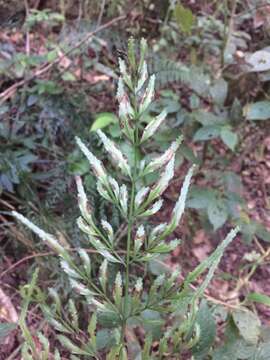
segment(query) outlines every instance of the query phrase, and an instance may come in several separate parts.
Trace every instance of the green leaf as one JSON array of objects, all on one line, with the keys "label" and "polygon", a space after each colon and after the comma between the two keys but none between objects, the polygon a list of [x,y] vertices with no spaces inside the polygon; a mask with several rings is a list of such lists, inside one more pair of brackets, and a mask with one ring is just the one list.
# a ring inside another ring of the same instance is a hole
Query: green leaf
[{"label": "green leaf", "polygon": [[84,356],[91,355],[95,355],[91,353],[88,352],[90,351],[85,351],[83,350],[72,342],[70,339],[63,335],[58,335],[57,337],[60,342],[64,348],[65,347],[68,350],[73,354],[80,355],[86,355]]},{"label": "green leaf", "polygon": [[95,131],[106,127],[110,124],[115,123],[117,123],[118,120],[116,116],[112,113],[107,112],[103,112],[103,113],[98,114],[90,129],[90,131]]},{"label": "green leaf", "polygon": [[46,56],[47,56],[47,61],[49,62],[53,62],[58,56],[57,50],[51,50],[53,51],[49,51]]},{"label": "green leaf", "polygon": [[122,346],[121,344],[119,345],[120,344],[113,346],[110,351],[106,358],[106,360],[114,360],[120,357],[118,357],[120,351],[121,351]]},{"label": "green leaf", "polygon": [[270,55],[269,51],[264,50],[260,50],[255,52],[247,59],[247,61],[252,67],[253,68],[248,71],[252,72],[260,72],[270,70]]},{"label": "green leaf", "polygon": [[104,327],[111,328],[118,327],[121,322],[121,320],[119,316],[120,315],[115,312],[111,311],[101,311],[103,312],[98,312],[97,316],[98,320],[98,323]]},{"label": "green leaf", "polygon": [[249,120],[265,120],[270,119],[270,101],[259,101],[261,102],[257,102],[249,104],[244,107],[243,112],[244,116]]},{"label": "green leaf", "polygon": [[215,83],[210,89],[210,93],[215,103],[221,106],[223,105],[226,99],[228,92],[228,84],[223,78],[219,78]]},{"label": "green leaf", "polygon": [[270,307],[270,297],[264,294],[259,293],[255,292],[254,292],[247,295],[246,299],[253,302],[257,302],[265,305]]},{"label": "green leaf", "polygon": [[152,344],[152,338],[151,334],[148,334],[146,337],[143,350],[142,355],[142,360],[148,360],[150,357],[151,350]]},{"label": "green leaf", "polygon": [[96,337],[97,349],[99,350],[113,346],[115,342],[114,334],[113,334],[112,330],[108,329],[102,329],[98,331],[97,332]]},{"label": "green leaf", "polygon": [[220,135],[223,142],[224,142],[233,152],[237,144],[238,140],[238,138],[237,133],[234,132],[229,129],[231,128],[224,126],[226,127],[222,127]]},{"label": "green leaf", "polygon": [[90,167],[89,162],[87,159],[79,159],[73,161],[68,164],[68,170],[70,174],[79,175],[83,175],[89,172]]},{"label": "green leaf", "polygon": [[269,231],[261,224],[257,222],[256,225],[256,235],[264,241],[266,242],[270,242],[270,231]]},{"label": "green leaf", "polygon": [[201,188],[199,187],[193,186],[190,191],[189,193],[189,197],[187,201],[187,207],[197,209],[207,209],[209,205],[216,202],[216,200],[215,191],[210,189]]},{"label": "green leaf", "polygon": [[220,200],[217,200],[216,202],[210,203],[207,209],[207,213],[210,221],[214,228],[214,230],[216,230],[222,226],[226,221],[228,217],[228,210],[224,201]]},{"label": "green leaf", "polygon": [[260,333],[260,328],[261,324],[260,321],[256,315],[250,311],[245,309],[245,311],[243,310],[237,310],[232,313],[232,315],[234,322],[238,329],[241,335],[248,343],[252,344],[256,344],[258,341]]},{"label": "green leaf", "polygon": [[204,126],[199,129],[195,134],[193,138],[194,141],[203,141],[210,140],[214,138],[216,138],[220,136],[221,128],[219,125],[210,125],[208,126]]},{"label": "green leaf", "polygon": [[190,33],[192,29],[192,27],[195,21],[195,17],[193,16],[192,11],[188,8],[187,8],[180,4],[176,4],[175,8],[174,9],[174,13],[176,21],[180,29],[185,33]]},{"label": "green leaf", "polygon": [[174,241],[176,242],[162,243],[161,243],[155,246],[155,247],[148,250],[150,254],[151,253],[155,253],[164,254],[170,252],[176,248],[180,243],[180,241]]},{"label": "green leaf", "polygon": [[262,326],[261,330],[260,339],[264,342],[270,343],[270,326],[264,325],[266,326]]},{"label": "green leaf", "polygon": [[200,359],[207,355],[210,348],[214,342],[215,338],[216,330],[216,326],[215,321],[211,312],[206,302],[204,302],[201,306],[197,314],[196,322],[197,322],[200,328],[200,336],[199,340],[196,344],[192,349],[193,356],[194,354],[196,359]]},{"label": "green leaf", "polygon": [[261,344],[254,357],[252,360],[269,360],[270,348],[270,342],[265,343]]},{"label": "green leaf", "polygon": [[225,344],[218,348],[214,350],[213,355],[213,360],[238,360],[237,357],[237,349],[239,342],[239,336],[238,331],[230,316],[228,323],[227,321],[226,328],[225,337],[226,339]]},{"label": "green leaf", "polygon": [[161,317],[159,313],[159,312],[152,310],[147,310],[149,309],[145,310],[141,313],[141,318],[143,326],[147,332],[150,332],[154,338],[156,338],[160,337],[161,333],[161,329],[164,323],[164,321]]},{"label": "green leaf", "polygon": [[203,126],[211,126],[224,125],[225,121],[225,119],[221,118],[213,113],[208,111],[203,110],[193,111],[192,117]]},{"label": "green leaf", "polygon": [[200,160],[194,153],[192,149],[184,144],[181,144],[179,148],[180,149],[179,153],[180,153],[189,161],[194,164],[199,165],[200,165],[201,161]]},{"label": "green leaf", "polygon": [[153,274],[158,276],[159,275],[163,274],[168,273],[168,268],[164,261],[167,258],[163,255],[160,256],[155,258],[149,261],[149,271]]},{"label": "green leaf", "polygon": [[62,78],[62,80],[67,81],[76,81],[76,76],[70,72],[66,72],[61,76]]}]

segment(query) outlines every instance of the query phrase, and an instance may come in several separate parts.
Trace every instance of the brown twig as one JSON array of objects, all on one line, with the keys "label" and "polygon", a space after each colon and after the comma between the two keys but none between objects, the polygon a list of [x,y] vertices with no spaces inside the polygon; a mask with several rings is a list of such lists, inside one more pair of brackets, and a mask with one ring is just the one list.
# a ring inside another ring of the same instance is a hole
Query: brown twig
[{"label": "brown twig", "polygon": [[[224,25],[224,37],[222,53],[221,66],[224,71],[225,61],[225,53],[230,41],[231,41],[231,37],[234,31],[234,24],[235,26],[234,18],[236,11],[237,4],[237,0],[233,0],[230,15],[229,21],[227,18]],[[226,35],[226,28],[228,25],[228,31]],[[226,2],[227,6],[227,12],[228,10],[228,2]],[[228,20],[228,24],[227,22]]]},{"label": "brown twig", "polygon": [[[26,50],[25,50],[27,55],[29,56],[30,54],[30,34],[29,29],[27,29],[26,34]],[[26,19],[28,18],[30,10],[29,11],[29,7],[28,0],[24,0],[25,11],[26,15]]]},{"label": "brown twig", "polygon": [[97,22],[97,27],[99,27],[101,23],[105,8],[106,2],[106,0],[102,0],[101,7]]},{"label": "brown twig", "polygon": [[0,106],[15,93],[17,89],[34,79],[42,75],[43,75],[51,69],[56,65],[60,63],[63,59],[79,48],[89,40],[97,33],[105,29],[126,18],[126,15],[122,15],[100,26],[88,34],[81,40],[71,48],[57,58],[52,62],[47,64],[40,67],[30,76],[14,84],[4,91],[5,92],[0,93]]},{"label": "brown twig", "polygon": [[[36,253],[26,256],[10,266],[9,268],[4,271],[0,274],[0,279],[6,275],[8,273],[13,270],[17,267],[23,263],[28,261],[34,258],[40,257],[53,256],[58,256],[57,252],[49,251],[48,252]],[[96,250],[90,249],[83,249],[88,253],[93,253],[97,254],[100,253]],[[66,248],[64,249],[71,252],[75,252],[79,250],[76,248]],[[119,253],[126,253],[126,252],[121,250]]]}]

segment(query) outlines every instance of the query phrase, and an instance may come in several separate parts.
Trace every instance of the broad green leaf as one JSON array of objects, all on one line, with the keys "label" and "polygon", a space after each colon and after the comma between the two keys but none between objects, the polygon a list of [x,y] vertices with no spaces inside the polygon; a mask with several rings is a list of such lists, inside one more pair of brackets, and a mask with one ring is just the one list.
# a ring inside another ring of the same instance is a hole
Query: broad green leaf
[{"label": "broad green leaf", "polygon": [[164,261],[165,261],[166,257],[163,255],[160,256],[155,258],[149,261],[149,270],[152,274],[157,275],[159,275],[164,274],[169,272],[168,268]]},{"label": "broad green leaf", "polygon": [[190,33],[192,29],[192,27],[195,21],[195,17],[193,16],[192,11],[188,8],[187,8],[180,4],[176,4],[175,8],[174,9],[174,13],[176,21],[180,29],[185,33]]},{"label": "broad green leaf", "polygon": [[256,352],[255,356],[251,359],[254,360],[269,360],[270,356],[270,342],[266,342],[268,343],[263,343],[261,344]]},{"label": "broad green leaf", "polygon": [[231,193],[235,193],[239,195],[242,194],[243,188],[242,182],[240,176],[231,171],[225,171],[223,174],[224,178],[223,182],[226,187],[227,191]]},{"label": "broad green leaf", "polygon": [[250,311],[245,309],[246,310],[237,310],[232,313],[232,315],[234,322],[238,329],[241,335],[248,343],[252,344],[256,344],[258,341],[260,333],[260,328],[261,324],[259,319],[255,314]]},{"label": "broad green leaf", "polygon": [[187,202],[187,207],[191,208],[200,209],[207,209],[210,203],[211,204],[216,202],[216,200],[215,191],[211,189],[206,188],[202,188],[194,186],[193,186],[189,192],[189,196]]},{"label": "broad green leaf", "polygon": [[116,312],[110,311],[101,311],[103,312],[98,312],[97,316],[98,322],[98,324],[102,325],[103,327],[112,328],[119,326],[119,325],[121,322],[121,320],[119,316]]},{"label": "broad green leaf", "polygon": [[264,100],[266,101],[261,101],[253,103],[247,104],[243,109],[243,113],[245,117],[249,120],[265,120],[270,119],[270,101]]},{"label": "broad green leaf", "polygon": [[241,339],[237,342],[236,355],[237,353],[237,359],[252,359],[255,354],[256,350],[256,345],[248,343],[245,340]]},{"label": "broad green leaf", "polygon": [[76,76],[70,72],[66,71],[68,72],[65,72],[62,76],[62,80],[67,81],[76,81]]},{"label": "broad green leaf", "polygon": [[[200,99],[197,95],[193,94],[190,97],[189,101],[191,109],[194,110],[199,108],[200,106]],[[180,112],[180,116],[182,115]],[[184,121],[184,116],[183,119]]]},{"label": "broad green leaf", "polygon": [[228,84],[223,78],[219,78],[215,83],[210,89],[210,93],[215,103],[221,106],[225,104],[224,103],[226,99],[228,91]]},{"label": "broad green leaf", "polygon": [[259,293],[255,292],[254,292],[247,295],[246,299],[253,302],[257,302],[265,305],[270,307],[270,297],[264,294]]},{"label": "broad green leaf", "polygon": [[247,344],[243,339],[239,339],[236,335],[236,338],[231,340],[221,347],[217,349],[214,351],[212,360],[254,360],[258,358],[254,358],[256,350],[256,346],[254,345]]},{"label": "broad green leaf", "polygon": [[239,335],[238,330],[230,316],[229,320],[226,325],[225,338],[225,344],[218,348],[214,350],[213,355],[213,360],[237,360],[237,351],[238,343],[240,338]]},{"label": "broad green leaf", "polygon": [[[184,157],[189,161],[194,164],[199,165],[201,164],[201,160],[197,157],[196,156],[191,148],[185,145],[186,144],[181,144],[179,149],[181,150],[176,154],[176,159],[177,157],[181,152],[181,155]],[[177,165],[180,166],[181,164]],[[182,161],[182,158],[181,159]]]},{"label": "broad green leaf", "polygon": [[226,221],[228,217],[228,210],[226,205],[225,202],[220,199],[221,200],[217,200],[214,202],[209,204],[208,208],[207,209],[207,213],[210,221],[214,228],[214,230],[216,230],[222,226]]},{"label": "broad green leaf", "polygon": [[216,330],[216,326],[215,321],[211,312],[206,302],[203,302],[197,314],[196,321],[198,323],[200,330],[200,335],[199,340],[196,344],[192,349],[192,352],[196,359],[203,359],[207,355],[210,348],[214,342],[215,338]]},{"label": "broad green leaf", "polygon": [[110,136],[113,138],[121,138],[121,133],[122,135],[121,129],[119,123],[114,123],[116,124],[111,125],[109,129]]},{"label": "broad green leaf", "polygon": [[104,128],[113,123],[117,123],[118,120],[116,116],[112,113],[107,112],[103,112],[103,113],[98,114],[90,129],[90,131],[96,131],[96,130]]},{"label": "broad green leaf", "polygon": [[47,60],[48,62],[52,62],[58,57],[58,53],[57,50],[54,49],[54,50],[49,51],[46,56],[47,56]]},{"label": "broad green leaf", "polygon": [[267,327],[267,325],[265,325],[261,327],[261,331],[260,338],[263,342],[270,343],[270,328],[269,323]]},{"label": "broad green leaf", "polygon": [[144,310],[141,314],[141,318],[142,324],[146,331],[151,333],[154,338],[159,338],[161,334],[161,330],[164,323],[164,321],[161,317],[159,313],[159,312],[152,310]]},{"label": "broad green leaf", "polygon": [[215,349],[214,353],[213,354],[212,360],[238,360],[237,357],[236,348],[237,350],[237,344],[232,344],[231,346],[229,345],[222,346],[221,348]]},{"label": "broad green leaf", "polygon": [[211,125],[207,126],[204,126],[199,129],[195,134],[193,138],[194,141],[203,141],[210,140],[219,136],[220,136],[221,128],[219,125]]},{"label": "broad green leaf", "polygon": [[108,329],[102,329],[98,331],[97,332],[96,337],[97,349],[99,350],[113,346],[115,342],[114,334],[113,334],[112,330]]},{"label": "broad green leaf", "polygon": [[213,355],[213,360],[240,360],[249,359],[254,353],[256,349],[256,346],[248,344],[240,337],[239,332],[233,321],[231,317],[230,317],[227,323],[225,334],[225,344],[218,348],[214,350]]},{"label": "broad green leaf", "polygon": [[270,242],[270,231],[265,228],[261,223],[257,222],[256,225],[256,233],[258,237],[262,239],[262,240],[266,242]]},{"label": "broad green leaf", "polygon": [[270,52],[265,50],[261,50],[254,52],[249,58],[248,56],[247,63],[251,65],[251,69],[247,70],[250,72],[260,72],[270,70]]},{"label": "broad green leaf", "polygon": [[236,132],[234,132],[228,127],[222,127],[220,135],[223,142],[233,151],[234,151],[238,141],[238,137]]},{"label": "broad green leaf", "polygon": [[194,117],[197,122],[198,122],[205,127],[208,126],[213,126],[222,125],[225,123],[225,119],[218,116],[211,112],[210,112],[203,110],[200,110],[193,112],[192,117]]}]

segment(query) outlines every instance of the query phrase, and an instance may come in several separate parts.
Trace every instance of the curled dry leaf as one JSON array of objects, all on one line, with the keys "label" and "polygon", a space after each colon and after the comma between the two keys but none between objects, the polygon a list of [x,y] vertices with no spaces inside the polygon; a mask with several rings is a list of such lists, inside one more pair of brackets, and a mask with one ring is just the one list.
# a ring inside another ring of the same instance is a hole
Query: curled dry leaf
[{"label": "curled dry leaf", "polygon": [[270,5],[266,6],[264,6],[261,8],[259,7],[256,12],[255,16],[253,20],[253,25],[255,29],[256,29],[262,26],[266,25],[266,26],[270,24]]},{"label": "curled dry leaf", "polygon": [[0,287],[0,321],[10,322],[17,323],[18,321],[18,316],[17,312],[10,299],[3,291]]},{"label": "curled dry leaf", "polygon": [[[0,323],[17,323],[19,318],[16,310],[10,299],[4,292],[0,287]],[[14,341],[14,337],[12,333],[8,333],[6,337],[5,338],[1,340],[1,346],[7,346],[10,348],[12,348]]]}]

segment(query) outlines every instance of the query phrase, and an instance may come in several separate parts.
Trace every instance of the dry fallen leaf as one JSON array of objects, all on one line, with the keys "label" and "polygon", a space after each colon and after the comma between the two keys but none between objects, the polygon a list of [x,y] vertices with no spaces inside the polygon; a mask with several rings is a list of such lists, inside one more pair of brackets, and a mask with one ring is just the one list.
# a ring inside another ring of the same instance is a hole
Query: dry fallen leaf
[{"label": "dry fallen leaf", "polygon": [[212,247],[208,244],[203,244],[203,245],[195,247],[192,250],[192,252],[197,259],[201,262],[207,258],[212,249]]},{"label": "dry fallen leaf", "polygon": [[66,55],[65,57],[63,52],[59,50],[58,53],[58,55],[61,59],[59,63],[59,66],[64,69],[65,69],[69,68],[72,62]]},{"label": "dry fallen leaf", "polygon": [[255,29],[256,29],[264,25],[268,25],[270,22],[270,6],[265,6],[262,8],[258,8],[255,15],[253,22],[253,25]]},{"label": "dry fallen leaf", "polygon": [[194,244],[200,244],[204,242],[208,242],[208,237],[206,233],[202,228],[201,230],[197,231],[193,239]]},{"label": "dry fallen leaf", "polygon": [[[0,287],[0,322],[15,323],[15,325],[18,321],[18,316],[17,312],[10,299],[4,292]],[[5,346],[11,349],[13,345],[15,340],[14,338],[14,334],[15,333],[11,332],[5,338],[1,340],[1,346]]]},{"label": "dry fallen leaf", "polygon": [[10,322],[17,323],[18,321],[18,316],[17,312],[10,299],[3,291],[0,287],[0,321]]}]

